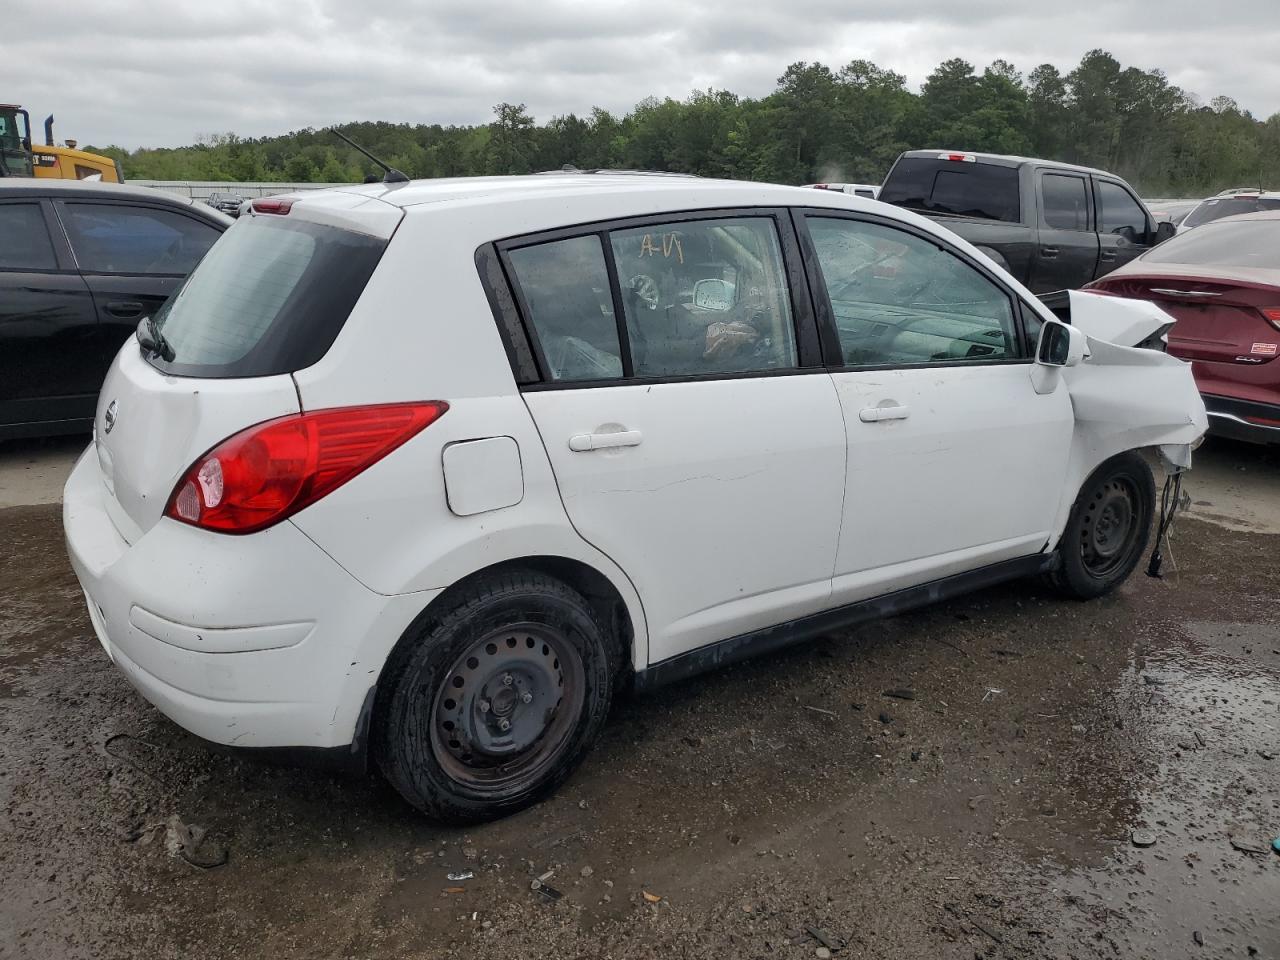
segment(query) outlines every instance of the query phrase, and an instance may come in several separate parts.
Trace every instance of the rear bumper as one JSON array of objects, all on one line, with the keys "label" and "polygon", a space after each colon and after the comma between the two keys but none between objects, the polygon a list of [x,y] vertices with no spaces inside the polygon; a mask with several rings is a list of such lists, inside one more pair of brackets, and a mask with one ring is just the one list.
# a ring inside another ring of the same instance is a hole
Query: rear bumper
[{"label": "rear bumper", "polygon": [[1204,394],[1203,398],[1208,416],[1210,434],[1253,443],[1280,443],[1280,404],[1268,404]]},{"label": "rear bumper", "polygon": [[365,658],[361,652],[372,636],[378,649],[389,650],[429,598],[421,593],[388,598],[367,590],[289,522],[243,538],[213,534],[163,519],[131,544],[124,540],[108,515],[100,469],[91,447],[75,466],[64,490],[64,528],[70,561],[85,593],[94,632],[109,657],[142,696],[182,727],[207,740],[236,747],[307,748],[348,754],[362,750],[361,719],[385,658]]}]

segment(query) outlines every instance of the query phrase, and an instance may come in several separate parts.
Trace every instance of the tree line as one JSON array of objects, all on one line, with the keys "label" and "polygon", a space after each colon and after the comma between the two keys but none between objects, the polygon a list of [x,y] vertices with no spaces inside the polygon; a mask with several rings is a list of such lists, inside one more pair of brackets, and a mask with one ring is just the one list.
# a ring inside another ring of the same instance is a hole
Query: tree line
[{"label": "tree line", "polygon": [[[1201,196],[1227,187],[1280,185],[1280,113],[1261,121],[1227,97],[1216,97],[1207,104],[1169,82],[1162,71],[1124,67],[1106,51],[1093,50],[1069,73],[1044,63],[1025,75],[1001,59],[978,71],[962,58],[941,62],[916,94],[907,88],[904,76],[861,59],[835,70],[821,63],[794,63],[785,70],[771,94],[757,100],[721,90],[697,91],[684,100],[645,98],[622,117],[596,107],[583,117],[571,112],[538,125],[523,104],[499,103],[491,123],[473,126],[364,122],[341,125],[345,134],[412,178],[526,173],[563,167],[645,169],[794,184],[831,180],[879,183],[903,149],[938,148],[1031,155],[1103,168],[1123,176],[1147,196]],[[374,164],[324,130],[306,129],[279,136],[249,139],[229,133],[204,137],[192,147],[147,149],[91,148],[121,160],[127,179],[317,182],[355,182],[380,172]]]}]

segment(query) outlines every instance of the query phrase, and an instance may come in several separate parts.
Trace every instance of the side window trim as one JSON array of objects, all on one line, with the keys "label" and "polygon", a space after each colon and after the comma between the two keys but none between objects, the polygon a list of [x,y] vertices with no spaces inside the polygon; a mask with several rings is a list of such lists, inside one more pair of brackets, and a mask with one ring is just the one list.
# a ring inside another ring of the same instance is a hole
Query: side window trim
[{"label": "side window trim", "polygon": [[[820,346],[820,333],[811,292],[806,288],[804,263],[790,208],[770,207],[719,208],[675,211],[595,222],[504,238],[476,249],[476,263],[501,333],[514,320],[519,322],[520,336],[510,340],[508,355],[521,390],[576,389],[613,385],[722,380],[821,373],[826,370]],[[793,368],[651,377],[635,376],[619,280],[609,238],[610,232],[659,225],[707,220],[765,218],[772,221],[776,233],[788,289],[796,347],[797,366]],[[610,283],[611,300],[619,332],[623,377],[601,380],[557,381],[550,374],[532,315],[508,254],[519,248],[589,236],[596,236],[601,244]],[[503,273],[502,281],[515,318],[505,316],[504,293],[488,291],[493,275],[490,268],[481,266],[483,250],[492,248]],[[521,369],[518,355],[513,359],[512,349],[518,350],[521,340],[528,345],[537,379],[520,380],[531,371],[527,364]],[[503,333],[504,346],[508,346],[508,333]]]},{"label": "side window trim", "polygon": [[1036,189],[1040,201],[1039,226],[1046,229],[1065,230],[1066,228],[1052,226],[1047,223],[1044,190],[1044,181],[1049,175],[1079,180],[1084,188],[1083,192],[1086,200],[1086,227],[1081,232],[1097,232],[1098,221],[1093,188],[1088,175],[1049,168],[1039,168],[1036,174]]},{"label": "side window trim", "polygon": [[[850,211],[836,208],[807,207],[793,208],[793,212],[805,257],[810,289],[819,321],[826,367],[831,372],[850,371],[929,368],[1030,363],[1033,359],[1025,350],[1027,342],[1019,306],[1020,298],[997,277],[988,265],[926,231],[894,219],[860,211]],[[845,363],[834,315],[818,255],[808,225],[808,218],[840,219],[866,223],[900,231],[926,241],[970,267],[991,283],[1007,298],[1015,329],[1015,339],[1024,352],[1022,356],[991,359],[970,359],[931,361],[908,365],[891,363],[850,365]]]},{"label": "side window trim", "polygon": [[485,295],[497,323],[498,331],[518,386],[539,382],[543,375],[539,368],[537,355],[533,349],[517,308],[512,288],[506,276],[502,262],[493,244],[484,244],[475,251],[475,262]]}]

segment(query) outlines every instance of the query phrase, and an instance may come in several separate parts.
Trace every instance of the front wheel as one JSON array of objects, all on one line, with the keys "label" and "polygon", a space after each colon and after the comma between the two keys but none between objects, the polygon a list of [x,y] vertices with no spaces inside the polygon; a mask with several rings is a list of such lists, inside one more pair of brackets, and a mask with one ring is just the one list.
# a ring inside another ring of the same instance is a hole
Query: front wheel
[{"label": "front wheel", "polygon": [[534,572],[512,572],[471,584],[441,613],[420,625],[390,669],[381,696],[385,698],[375,747],[378,766],[400,794],[416,808],[441,821],[462,824],[495,819],[529,806],[555,789],[574,770],[598,736],[609,709],[612,690],[608,635],[586,599],[558,580]]},{"label": "front wheel", "polygon": [[1155,506],[1155,483],[1150,467],[1139,454],[1130,451],[1107,460],[1086,480],[1073,507],[1057,550],[1060,565],[1050,576],[1051,583],[1063,594],[1081,599],[1091,599],[1109,593],[1129,576],[1147,549]]}]

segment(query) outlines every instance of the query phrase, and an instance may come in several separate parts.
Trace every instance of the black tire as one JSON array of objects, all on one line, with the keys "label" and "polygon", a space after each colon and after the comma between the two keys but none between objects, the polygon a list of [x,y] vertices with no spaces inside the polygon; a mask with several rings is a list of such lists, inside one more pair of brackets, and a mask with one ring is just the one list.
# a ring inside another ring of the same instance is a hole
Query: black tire
[{"label": "black tire", "polygon": [[1112,591],[1128,577],[1146,552],[1156,503],[1155,483],[1150,467],[1138,453],[1130,451],[1111,458],[1098,467],[1085,482],[1073,506],[1057,551],[1060,566],[1048,576],[1052,585],[1065,595],[1081,599],[1092,599]]},{"label": "black tire", "polygon": [[574,770],[597,739],[610,708],[614,667],[609,633],[585,598],[559,580],[532,571],[511,571],[469,584],[440,613],[435,611],[415,625],[397,651],[380,686],[374,758],[386,778],[410,804],[438,821],[465,825],[499,818],[530,806],[556,789]]}]

